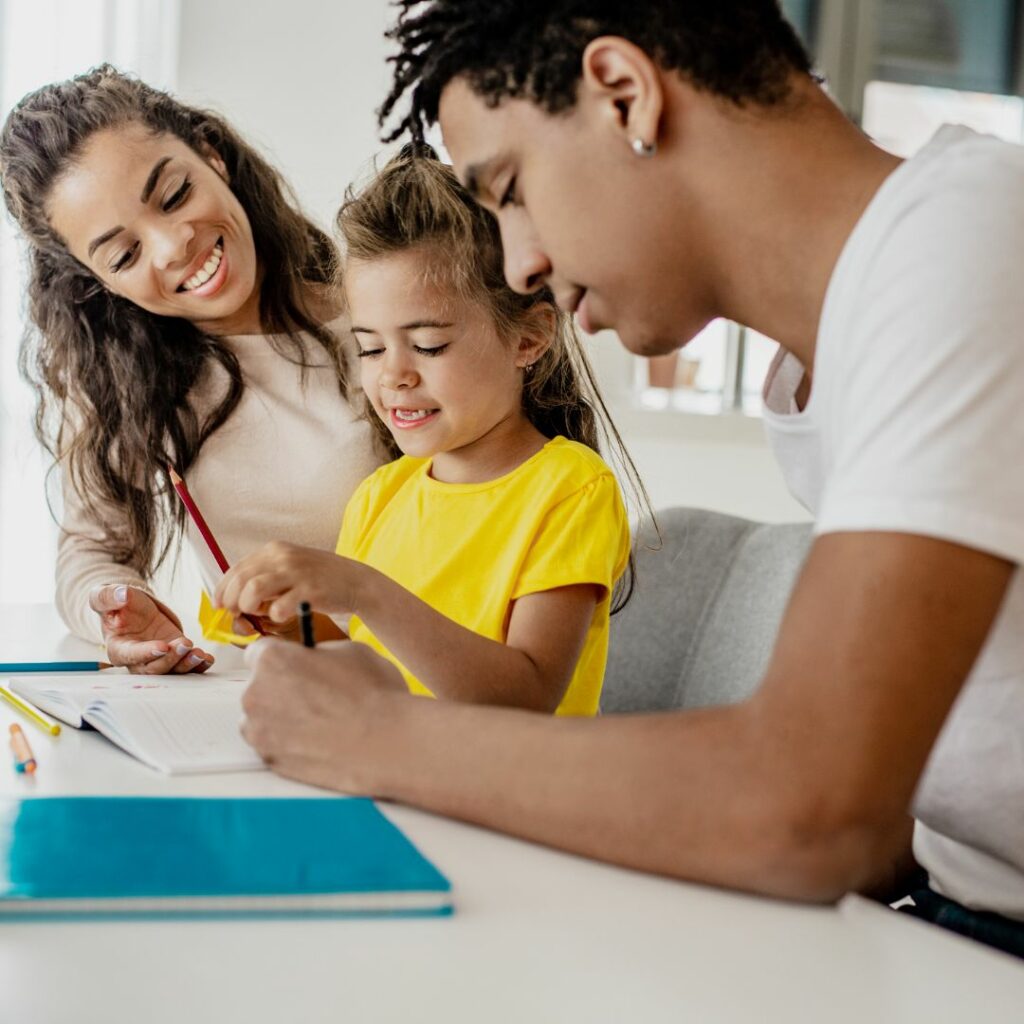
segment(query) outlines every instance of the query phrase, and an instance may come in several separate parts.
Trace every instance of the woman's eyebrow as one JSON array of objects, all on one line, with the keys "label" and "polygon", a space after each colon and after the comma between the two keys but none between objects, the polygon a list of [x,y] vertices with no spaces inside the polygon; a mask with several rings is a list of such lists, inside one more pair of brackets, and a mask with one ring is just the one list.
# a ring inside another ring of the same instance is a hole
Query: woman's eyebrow
[{"label": "woman's eyebrow", "polygon": [[[148,176],[140,196],[140,201],[144,204],[148,202],[159,180],[161,173],[168,163],[172,160],[172,156],[165,156],[155,163]],[[100,235],[89,244],[88,255],[90,259],[98,248],[125,229],[120,225]]]},{"label": "woman's eyebrow", "polygon": [[100,235],[89,244],[88,251],[88,255],[90,259],[98,248],[125,229],[120,225]]},{"label": "woman's eyebrow", "polygon": [[140,202],[147,203],[155,188],[161,174],[164,168],[171,160],[172,156],[166,156],[157,161],[151,170],[140,196]]}]

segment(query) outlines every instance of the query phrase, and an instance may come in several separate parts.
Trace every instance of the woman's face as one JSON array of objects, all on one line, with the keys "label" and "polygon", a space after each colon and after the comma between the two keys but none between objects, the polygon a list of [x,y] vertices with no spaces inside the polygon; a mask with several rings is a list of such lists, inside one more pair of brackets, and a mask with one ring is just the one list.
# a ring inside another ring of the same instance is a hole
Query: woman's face
[{"label": "woman's face", "polygon": [[253,236],[247,214],[229,187],[223,162],[213,153],[202,157],[173,134],[154,134],[138,123],[99,131],[88,139],[80,155],[57,180],[47,201],[50,223],[68,245],[69,251],[110,290],[154,314],[187,319],[209,334],[259,333],[259,276]]}]

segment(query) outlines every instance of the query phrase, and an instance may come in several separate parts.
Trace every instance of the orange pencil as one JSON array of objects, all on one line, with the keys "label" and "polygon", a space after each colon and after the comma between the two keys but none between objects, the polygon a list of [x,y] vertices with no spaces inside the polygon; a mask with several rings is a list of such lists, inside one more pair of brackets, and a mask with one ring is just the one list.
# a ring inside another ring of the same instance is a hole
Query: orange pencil
[{"label": "orange pencil", "polygon": [[32,774],[36,771],[37,763],[26,738],[18,723],[12,723],[9,728],[11,746],[15,760],[15,770],[20,773]]}]

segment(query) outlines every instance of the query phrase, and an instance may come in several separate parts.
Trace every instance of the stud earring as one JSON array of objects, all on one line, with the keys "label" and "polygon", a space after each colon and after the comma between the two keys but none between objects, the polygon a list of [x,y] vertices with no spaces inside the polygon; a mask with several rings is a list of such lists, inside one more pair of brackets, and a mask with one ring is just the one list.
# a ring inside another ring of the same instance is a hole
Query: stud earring
[{"label": "stud earring", "polygon": [[632,140],[631,147],[633,151],[637,156],[644,157],[651,157],[655,155],[657,151],[657,142],[646,143],[642,138],[637,137]]}]

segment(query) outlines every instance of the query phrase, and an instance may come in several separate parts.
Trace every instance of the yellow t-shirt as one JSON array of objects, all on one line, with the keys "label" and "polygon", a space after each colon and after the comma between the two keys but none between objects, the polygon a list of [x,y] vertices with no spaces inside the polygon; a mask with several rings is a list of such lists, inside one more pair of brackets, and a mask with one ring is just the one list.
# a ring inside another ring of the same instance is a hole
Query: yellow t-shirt
[{"label": "yellow t-shirt", "polygon": [[[447,617],[481,635],[504,643],[511,604],[522,596],[573,584],[596,584],[602,588],[576,669],[556,714],[591,715],[597,713],[607,654],[611,590],[628,563],[629,524],[617,481],[599,455],[583,445],[558,436],[509,474],[483,483],[457,484],[440,482],[430,477],[430,460],[404,457],[380,468],[360,485],[347,505],[336,550],[339,555],[354,558],[376,568]],[[350,638],[368,644],[401,669],[411,693],[433,694],[390,654],[357,616],[351,617]]]}]

